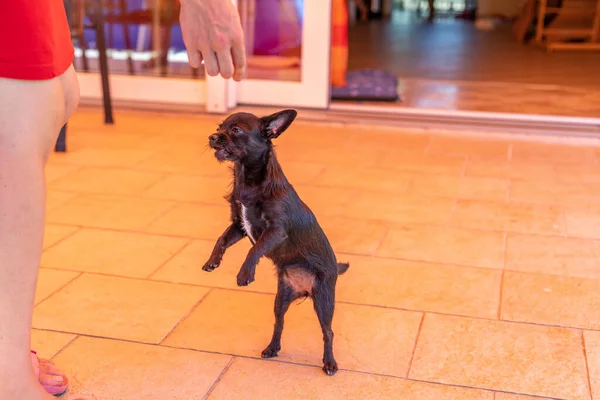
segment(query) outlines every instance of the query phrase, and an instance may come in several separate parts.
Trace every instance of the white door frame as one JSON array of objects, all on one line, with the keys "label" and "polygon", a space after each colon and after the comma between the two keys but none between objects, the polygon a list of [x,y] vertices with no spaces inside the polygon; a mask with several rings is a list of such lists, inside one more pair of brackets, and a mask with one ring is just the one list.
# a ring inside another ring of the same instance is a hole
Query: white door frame
[{"label": "white door frame", "polygon": [[[325,109],[329,106],[330,98],[330,61],[331,39],[331,17],[332,7],[331,0],[304,0],[304,12],[302,32],[302,54],[300,64],[300,81],[265,80],[261,79],[245,79],[238,83],[231,80],[226,81],[221,78],[211,78],[223,81],[219,83],[207,79],[207,110],[215,112],[225,112],[229,109],[238,105],[258,105]],[[252,9],[253,0],[245,0],[251,3],[248,8]],[[238,0],[233,0],[234,5],[238,6]],[[250,32],[254,27],[249,27]]]},{"label": "white door frame", "polygon": [[[226,113],[239,104],[326,109],[329,105],[330,92],[331,4],[331,0],[304,0],[304,13],[302,35],[302,55],[300,65],[301,81],[290,81],[253,79],[245,79],[241,82],[206,75],[204,79],[187,79],[149,76],[136,76],[111,74],[109,80],[112,99],[118,101],[178,104],[189,106],[205,106],[207,111],[213,113]],[[89,73],[79,72],[81,98],[86,99],[102,100],[102,92],[100,76],[97,72]],[[237,7],[238,0],[231,0]]]}]

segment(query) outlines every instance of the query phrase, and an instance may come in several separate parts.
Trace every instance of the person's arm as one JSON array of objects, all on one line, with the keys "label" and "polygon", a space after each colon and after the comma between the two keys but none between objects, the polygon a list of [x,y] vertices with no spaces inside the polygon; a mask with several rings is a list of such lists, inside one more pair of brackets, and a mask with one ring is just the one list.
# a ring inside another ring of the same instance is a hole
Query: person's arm
[{"label": "person's arm", "polygon": [[207,75],[214,76],[221,74],[225,79],[232,78],[238,82],[245,76],[246,62],[244,36],[238,12],[230,0],[181,0],[180,22],[185,46],[187,50],[190,67],[199,68],[203,59]]}]

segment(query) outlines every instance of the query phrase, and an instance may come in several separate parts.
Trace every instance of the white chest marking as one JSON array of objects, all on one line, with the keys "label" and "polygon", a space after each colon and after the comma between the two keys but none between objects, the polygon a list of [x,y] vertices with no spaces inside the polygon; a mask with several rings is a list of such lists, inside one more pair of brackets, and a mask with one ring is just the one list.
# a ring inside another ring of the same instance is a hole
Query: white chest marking
[{"label": "white chest marking", "polygon": [[246,233],[248,237],[252,243],[253,244],[255,243],[255,239],[252,235],[252,228],[250,222],[247,217],[247,210],[245,206],[241,204],[241,221],[242,227]]}]

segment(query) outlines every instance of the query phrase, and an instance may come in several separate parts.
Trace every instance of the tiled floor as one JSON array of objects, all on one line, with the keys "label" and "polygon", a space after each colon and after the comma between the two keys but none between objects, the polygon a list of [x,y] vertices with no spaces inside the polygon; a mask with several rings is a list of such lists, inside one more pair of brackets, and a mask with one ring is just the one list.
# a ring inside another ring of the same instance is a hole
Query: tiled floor
[{"label": "tiled floor", "polygon": [[275,283],[272,267],[266,259],[260,262],[256,281],[246,288],[237,288],[234,277],[250,245],[243,241],[229,250],[220,268],[209,274],[200,269],[228,220],[224,196],[230,172],[206,150],[207,135],[214,131],[217,118],[117,112],[115,126],[103,126],[99,111],[81,109],[70,123],[70,152],[52,155],[48,169],[49,204],[47,232],[34,316],[34,348],[69,373],[73,382],[68,397],[83,396],[96,400],[291,399],[518,400],[541,398],[579,400],[600,399],[600,207],[600,150],[594,147],[471,138],[377,128],[311,124],[299,121],[279,139],[277,150],[286,173],[320,220],[341,260],[352,263],[348,272],[338,280],[334,350],[342,371],[332,378],[320,371],[322,344],[320,329],[310,301],[292,306],[287,317],[279,359],[262,361],[259,354],[271,337]]}]

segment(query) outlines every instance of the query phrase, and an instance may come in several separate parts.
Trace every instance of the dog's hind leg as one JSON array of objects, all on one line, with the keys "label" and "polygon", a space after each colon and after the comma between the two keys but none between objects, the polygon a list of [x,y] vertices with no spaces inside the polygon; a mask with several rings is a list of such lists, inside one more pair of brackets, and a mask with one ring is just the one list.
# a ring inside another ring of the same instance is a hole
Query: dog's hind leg
[{"label": "dog's hind leg", "polygon": [[270,343],[263,351],[261,355],[262,358],[269,358],[276,357],[281,347],[281,339],[284,322],[284,316],[288,309],[291,302],[298,298],[298,295],[285,281],[282,274],[279,274],[278,284],[278,288],[274,306],[275,322],[273,335]]},{"label": "dog's hind leg", "polygon": [[313,296],[314,307],[322,329],[324,345],[323,366],[323,371],[328,375],[333,376],[338,370],[338,366],[333,354],[333,341],[334,335],[332,329],[332,321],[334,312],[335,298],[335,294],[336,276],[316,281],[313,292]]}]

